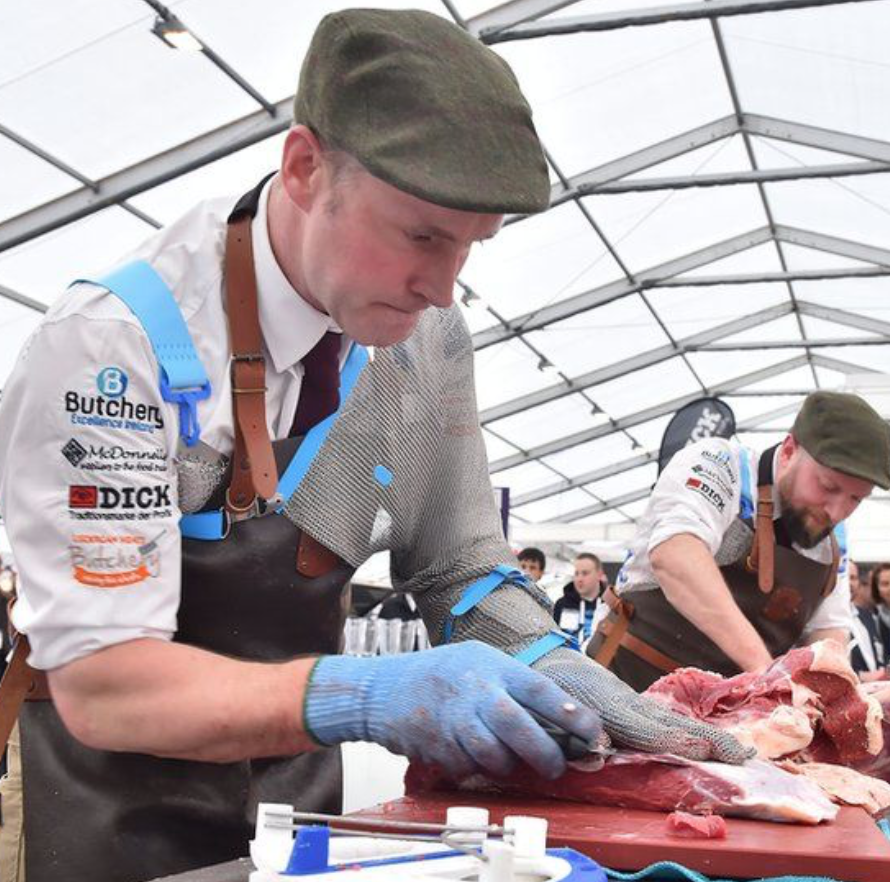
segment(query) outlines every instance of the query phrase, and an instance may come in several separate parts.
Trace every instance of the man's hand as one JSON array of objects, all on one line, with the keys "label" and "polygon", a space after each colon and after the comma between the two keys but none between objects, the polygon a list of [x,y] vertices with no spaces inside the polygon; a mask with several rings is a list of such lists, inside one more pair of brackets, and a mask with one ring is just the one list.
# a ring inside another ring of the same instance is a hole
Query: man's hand
[{"label": "man's hand", "polygon": [[713,760],[738,764],[753,756],[754,751],[741,745],[730,733],[671,711],[655,700],[637,693],[614,674],[585,656],[567,649],[557,649],[540,660],[535,667],[562,687],[577,700],[597,711],[607,734],[618,745],[650,753],[669,753],[697,760]]},{"label": "man's hand", "polygon": [[758,670],[772,663],[772,657],[761,637],[736,604],[707,546],[698,538],[690,534],[680,534],[670,537],[650,551],[650,562],[655,576],[668,602],[709,638],[744,671]]},{"label": "man's hand", "polygon": [[482,769],[501,775],[507,774],[519,758],[550,779],[565,771],[565,760],[557,744],[530,716],[529,709],[587,741],[600,738],[601,731],[597,714],[576,702],[552,681],[495,648],[471,640],[418,653],[374,658],[326,657],[319,661],[310,679],[305,701],[305,722],[308,730],[325,744],[359,740],[374,741],[397,753],[439,765],[456,777]]}]

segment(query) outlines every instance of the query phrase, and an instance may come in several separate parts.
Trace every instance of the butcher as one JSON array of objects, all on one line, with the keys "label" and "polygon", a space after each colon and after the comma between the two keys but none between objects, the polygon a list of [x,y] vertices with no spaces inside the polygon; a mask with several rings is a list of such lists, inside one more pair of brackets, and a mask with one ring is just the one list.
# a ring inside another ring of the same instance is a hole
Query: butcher
[{"label": "butcher", "polygon": [[845,564],[843,524],[875,487],[890,488],[890,426],[865,400],[852,394],[819,391],[808,396],[783,442],[759,453],[724,439],[710,438],[690,444],[675,455],[657,481],[613,591],[606,592],[609,614],[600,624],[586,652],[638,691],[646,688],[665,673],[688,665],[728,675],[759,669],[794,646],[831,637],[846,645],[851,625],[848,575]]},{"label": "butcher", "polygon": [[[599,732],[637,747],[740,762],[747,754],[731,735],[665,711],[577,652],[555,625],[546,596],[515,567],[494,506],[474,395],[471,339],[453,298],[456,277],[474,244],[497,234],[505,214],[544,211],[551,192],[546,162],[524,97],[507,63],[458,26],[422,11],[344,10],[322,20],[308,49],[279,169],[247,192],[203,201],[152,237],[107,275],[78,281],[56,302],[33,335],[5,389],[0,414],[0,507],[22,576],[11,619],[20,636],[10,671],[38,671],[19,718],[27,882],[74,879],[131,882],[218,863],[246,854],[257,801],[296,802],[303,811],[340,809],[338,743],[365,740],[454,769],[506,770],[521,758],[550,778],[566,768],[557,743],[529,712],[590,742]],[[393,585],[414,597],[437,647],[429,651],[363,659],[337,655],[351,575],[374,551],[391,550]],[[19,836],[2,853],[12,859],[23,851]]]}]

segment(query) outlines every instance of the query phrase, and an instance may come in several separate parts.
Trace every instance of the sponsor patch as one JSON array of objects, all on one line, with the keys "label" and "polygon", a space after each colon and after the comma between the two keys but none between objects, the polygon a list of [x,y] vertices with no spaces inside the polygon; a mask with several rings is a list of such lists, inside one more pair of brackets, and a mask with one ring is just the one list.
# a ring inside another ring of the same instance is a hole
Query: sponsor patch
[{"label": "sponsor patch", "polygon": [[66,391],[64,398],[65,411],[69,414],[72,424],[151,433],[164,427],[164,422],[159,407],[130,400],[125,394],[129,382],[126,373],[116,367],[106,367],[97,375],[96,384],[98,395],[85,395],[73,390]]},{"label": "sponsor patch", "polygon": [[72,518],[86,520],[144,520],[171,516],[170,484],[135,487],[125,486],[120,488],[92,485],[69,485],[68,500],[69,513]]},{"label": "sponsor patch", "polygon": [[694,464],[691,470],[695,475],[701,478],[712,482],[722,493],[728,497],[732,496],[732,488],[725,477],[725,472],[719,472],[715,469],[709,468],[700,464]]},{"label": "sponsor patch", "polygon": [[699,478],[691,477],[687,479],[685,487],[692,490],[705,498],[717,511],[722,513],[725,509],[725,498],[716,490]]},{"label": "sponsor patch", "polygon": [[72,437],[61,450],[63,456],[74,466],[83,470],[94,471],[155,473],[168,471],[167,454],[164,449],[135,450],[119,445],[89,444],[87,447]]},{"label": "sponsor patch", "polygon": [[68,442],[62,449],[62,453],[69,462],[74,466],[79,465],[88,454],[87,449],[76,440],[72,438]]},{"label": "sponsor patch", "polygon": [[128,376],[124,371],[117,367],[111,366],[103,369],[97,376],[97,387],[102,395],[108,398],[116,398],[122,396],[126,390],[128,383]]},{"label": "sponsor patch", "polygon": [[732,466],[732,459],[731,454],[727,451],[714,452],[707,450],[702,450],[701,453],[702,458],[707,460],[720,468],[733,485],[737,482],[737,477]]},{"label": "sponsor patch", "polygon": [[70,538],[69,550],[73,579],[83,585],[106,589],[123,587],[136,584],[160,576],[160,555],[157,549],[157,541],[162,533],[149,542],[143,534],[108,534],[77,533]]},{"label": "sponsor patch", "polygon": [[94,508],[98,506],[98,490],[96,486],[77,485],[69,486],[69,508],[75,509],[90,508]]}]

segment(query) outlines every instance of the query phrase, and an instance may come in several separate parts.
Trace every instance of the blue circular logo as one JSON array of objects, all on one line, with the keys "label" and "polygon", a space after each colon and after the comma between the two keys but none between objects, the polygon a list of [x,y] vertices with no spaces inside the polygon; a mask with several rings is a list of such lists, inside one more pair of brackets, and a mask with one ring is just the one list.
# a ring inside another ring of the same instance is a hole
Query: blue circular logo
[{"label": "blue circular logo", "polygon": [[104,396],[110,398],[116,398],[121,396],[125,393],[128,383],[128,378],[126,373],[119,368],[115,367],[106,367],[98,374],[97,381],[97,386],[100,393]]}]

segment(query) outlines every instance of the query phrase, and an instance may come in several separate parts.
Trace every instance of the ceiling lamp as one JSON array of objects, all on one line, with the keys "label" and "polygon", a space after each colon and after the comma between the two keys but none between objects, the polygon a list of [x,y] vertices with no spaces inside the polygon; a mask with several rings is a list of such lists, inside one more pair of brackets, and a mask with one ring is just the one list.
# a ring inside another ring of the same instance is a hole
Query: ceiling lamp
[{"label": "ceiling lamp", "polygon": [[201,51],[203,47],[199,40],[193,35],[179,19],[174,16],[167,18],[158,15],[153,25],[152,32],[166,43],[169,47],[189,51]]}]

